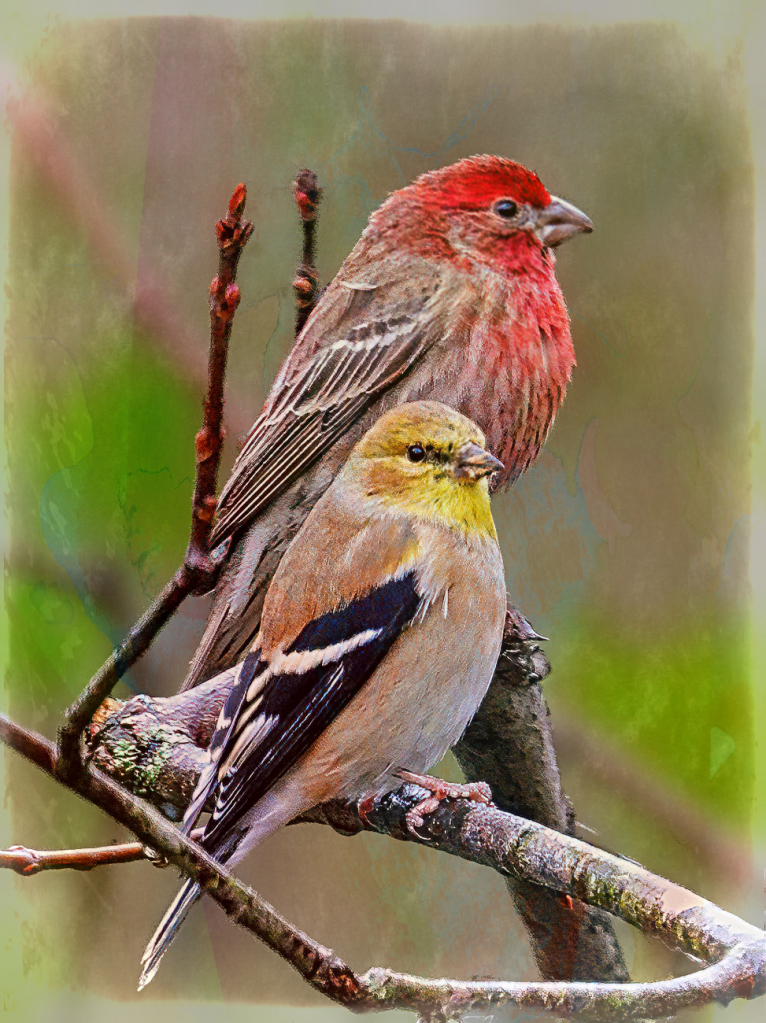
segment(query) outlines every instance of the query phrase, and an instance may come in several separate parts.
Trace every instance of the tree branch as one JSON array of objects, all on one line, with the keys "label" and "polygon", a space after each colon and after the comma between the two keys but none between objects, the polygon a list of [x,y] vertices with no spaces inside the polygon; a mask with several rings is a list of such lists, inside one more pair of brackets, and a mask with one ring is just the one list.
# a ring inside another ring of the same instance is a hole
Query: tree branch
[{"label": "tree branch", "polygon": [[[592,1016],[607,1019],[659,1018],[689,1007],[766,994],[766,934],[703,899],[627,861],[552,830],[492,807],[458,801],[441,806],[427,821],[424,831],[415,837],[406,829],[406,814],[422,797],[422,789],[409,785],[379,801],[366,817],[373,829],[444,850],[599,907],[711,965],[693,975],[649,984],[473,982],[425,979],[374,967],[359,976],[335,955],[292,926],[251,889],[241,883],[149,806],[94,768],[89,767],[66,785],[103,809],[200,884],[231,918],[254,933],[282,956],[317,990],[358,1012],[402,1007],[441,1020],[470,1010],[510,1003],[568,1014],[588,1010]],[[56,749],[49,741],[0,716],[0,739],[55,777]],[[355,808],[329,805],[318,809],[319,819],[332,820],[337,811],[346,831],[354,824],[361,826]],[[198,697],[200,686],[183,697]]]},{"label": "tree branch", "polygon": [[23,876],[31,876],[45,870],[72,869],[86,871],[98,866],[132,862],[152,857],[141,843],[125,843],[120,845],[71,850],[32,850],[20,845],[11,846],[8,850],[0,850],[0,868],[10,869]]},{"label": "tree branch", "polygon": [[203,426],[196,438],[196,474],[189,545],[183,563],[149,608],[67,711],[58,739],[57,773],[64,779],[70,779],[82,769],[80,738],[99,706],[109,695],[117,682],[148,648],[154,638],[189,594],[207,592],[214,583],[226,553],[223,548],[213,555],[209,550],[209,540],[215,508],[215,495],[223,434],[222,421],[226,364],[233,317],[240,300],[240,292],[234,280],[240,255],[253,230],[252,223],[242,219],[246,201],[246,186],[239,184],[230,198],[227,216],[216,224],[219,253],[219,270],[210,287],[210,309],[211,327],[208,372],[208,389],[204,405]]},{"label": "tree branch", "polygon": [[302,255],[293,284],[296,308],[295,335],[300,333],[315,304],[318,293],[318,277],[315,265],[315,238],[319,204],[322,197],[322,190],[318,184],[317,174],[308,169],[301,169],[293,183],[293,196],[298,207],[302,225],[303,243]]},{"label": "tree branch", "polygon": [[312,986],[332,997],[336,989],[345,989],[352,972],[331,953],[285,921],[268,903],[240,882],[191,840],[183,835],[148,803],[133,795],[99,771],[84,765],[82,771],[65,781],[56,771],[57,750],[53,744],[38,734],[23,728],[0,713],[0,739],[70,789],[102,809],[186,874],[196,880],[233,920],[250,930],[288,961]]},{"label": "tree branch", "polygon": [[[509,603],[503,648],[489,691],[472,722],[453,752],[468,780],[489,782],[495,803],[503,810],[540,823],[565,834],[574,835],[575,815],[562,789],[548,710],[540,681],[550,673],[550,665],[539,645],[540,638],[516,608]],[[603,911],[561,898],[553,892],[513,875],[507,878],[507,887],[530,938],[532,950],[542,976],[548,980],[628,982],[630,978],[611,919]]]},{"label": "tree branch", "polygon": [[[527,623],[517,614],[509,616],[503,652],[489,691],[469,729],[454,751],[469,781],[488,781],[498,807],[569,834],[573,833],[574,817],[561,787],[546,706],[539,679],[548,674],[549,665]],[[95,763],[167,812],[168,805],[183,810],[191,799],[199,766],[199,747],[206,748],[236,669],[231,669],[209,681],[168,701],[135,698],[106,720],[105,729],[95,746]],[[553,980],[596,980],[622,983],[630,980],[610,918],[600,910],[561,900],[555,893],[511,875],[506,884],[530,937],[533,952],[543,977]],[[136,775],[135,763],[145,766],[145,775]]]}]

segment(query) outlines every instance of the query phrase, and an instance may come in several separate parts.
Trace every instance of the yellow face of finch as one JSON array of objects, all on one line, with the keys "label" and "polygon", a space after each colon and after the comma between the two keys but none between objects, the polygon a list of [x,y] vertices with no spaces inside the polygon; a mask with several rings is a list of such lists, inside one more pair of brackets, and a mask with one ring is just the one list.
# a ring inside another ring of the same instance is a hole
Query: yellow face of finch
[{"label": "yellow face of finch", "polygon": [[346,471],[363,489],[365,498],[373,498],[390,508],[421,518],[426,518],[463,531],[496,538],[496,533],[491,513],[488,484],[491,474],[502,469],[504,465],[484,448],[485,438],[473,421],[439,402],[419,402],[399,406],[382,416],[352,452]]}]

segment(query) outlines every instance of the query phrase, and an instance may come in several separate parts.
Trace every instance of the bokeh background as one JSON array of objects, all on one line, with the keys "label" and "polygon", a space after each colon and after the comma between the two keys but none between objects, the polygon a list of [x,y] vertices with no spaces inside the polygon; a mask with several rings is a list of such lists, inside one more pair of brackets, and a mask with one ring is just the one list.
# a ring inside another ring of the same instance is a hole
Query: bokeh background
[{"label": "bokeh background", "polygon": [[[59,715],[174,570],[185,550],[207,346],[207,290],[217,259],[213,228],[238,180],[247,183],[255,233],[239,265],[242,295],[230,355],[225,473],[293,338],[292,278],[301,240],[289,184],[301,165],[315,169],[325,190],[319,227],[319,276],[329,281],[379,202],[418,173],[477,152],[506,154],[536,169],[549,189],[586,210],[597,228],[559,250],[559,277],[570,308],[578,365],[563,411],[536,467],[495,505],[511,594],[548,642],[553,673],[545,683],[565,787],[594,839],[763,926],[763,880],[763,701],[752,578],[753,445],[759,445],[758,407],[753,408],[756,168],[752,147],[752,110],[741,34],[706,36],[674,22],[520,24],[502,14],[484,26],[376,20],[144,18],[55,19],[25,54],[9,111],[10,157],[5,369],[8,527],[6,707],[24,723],[53,736]],[[281,962],[209,907],[194,912],[150,990],[134,995],[140,951],[176,887],[175,875],[137,864],[80,874],[50,873],[28,880],[1,875],[3,1008],[18,1020],[126,1019],[341,1020],[346,1015],[317,997]],[[373,836],[348,839],[304,825],[276,836],[250,857],[241,872],[289,918],[361,969],[374,964],[434,975],[535,978],[534,963],[499,876],[437,854]],[[62,848],[120,839],[119,828],[17,760],[6,757],[3,843]],[[175,692],[203,627],[208,602],[191,599],[117,694]],[[652,980],[689,967],[686,961],[618,924],[633,977]],[[761,1020],[764,1003],[729,1007],[726,1019]]]}]

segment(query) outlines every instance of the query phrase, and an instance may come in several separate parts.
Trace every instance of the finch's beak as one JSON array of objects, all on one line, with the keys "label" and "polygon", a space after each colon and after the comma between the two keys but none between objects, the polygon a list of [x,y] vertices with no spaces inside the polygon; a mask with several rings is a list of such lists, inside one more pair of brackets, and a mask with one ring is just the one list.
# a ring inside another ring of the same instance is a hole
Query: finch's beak
[{"label": "finch's beak", "polygon": [[544,247],[553,247],[580,232],[590,233],[593,229],[593,225],[590,219],[575,206],[555,196],[551,196],[551,202],[539,211],[531,228]]},{"label": "finch's beak", "polygon": [[475,443],[469,442],[458,451],[454,471],[454,475],[459,478],[480,479],[504,468],[503,463],[486,450]]}]

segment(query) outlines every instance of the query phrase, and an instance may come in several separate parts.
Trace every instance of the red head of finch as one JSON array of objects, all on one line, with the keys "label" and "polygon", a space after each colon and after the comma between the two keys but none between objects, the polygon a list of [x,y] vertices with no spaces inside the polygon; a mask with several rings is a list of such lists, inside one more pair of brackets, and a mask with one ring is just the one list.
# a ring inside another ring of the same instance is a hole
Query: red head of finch
[{"label": "red head of finch", "polygon": [[477,422],[507,469],[495,482],[509,482],[525,469],[537,455],[561,403],[575,363],[566,306],[555,274],[553,248],[576,233],[592,231],[591,220],[575,207],[549,193],[536,174],[516,162],[493,156],[478,156],[421,176],[410,186],[394,193],[370,218],[370,224],[338,276],[366,274],[377,280],[385,273],[395,279],[408,276],[413,290],[434,274],[423,262],[439,268],[440,286],[428,310],[432,323],[423,327],[426,338],[441,328],[449,343],[435,345],[423,367],[433,381],[434,391],[420,394],[449,403]]}]

